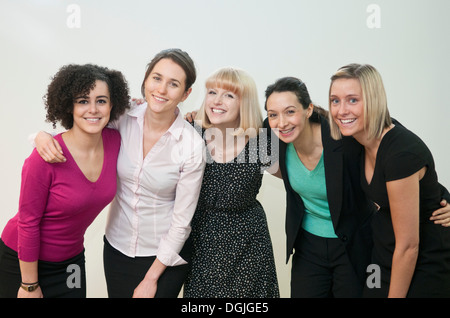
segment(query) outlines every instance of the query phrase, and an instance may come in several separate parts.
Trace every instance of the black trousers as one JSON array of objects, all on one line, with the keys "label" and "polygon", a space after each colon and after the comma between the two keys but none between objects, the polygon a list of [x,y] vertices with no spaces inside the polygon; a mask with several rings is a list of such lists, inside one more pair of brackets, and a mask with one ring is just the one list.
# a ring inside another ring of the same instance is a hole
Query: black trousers
[{"label": "black trousers", "polygon": [[362,296],[363,284],[359,281],[347,254],[344,244],[337,238],[325,238],[314,235],[303,230],[296,241],[295,250],[292,261],[291,280],[291,298],[321,298],[325,297],[348,298],[358,298]]},{"label": "black trousers", "polygon": [[[44,298],[86,298],[86,292],[85,257],[83,252],[72,258],[62,262],[54,262],[38,261],[38,279]],[[2,240],[0,240],[0,298],[16,298],[21,282],[21,275],[19,261],[17,252],[6,246]]]},{"label": "black trousers", "polygon": [[[156,258],[156,256],[144,257],[129,257],[123,254],[110,245],[105,236],[104,239],[104,268],[109,298],[131,298],[135,289],[143,279],[145,275]],[[167,267],[163,274],[159,277],[155,298],[177,298],[180,292],[188,273],[190,266],[190,262],[191,244],[189,239],[180,253],[180,256],[188,262],[188,264],[171,267]]]}]

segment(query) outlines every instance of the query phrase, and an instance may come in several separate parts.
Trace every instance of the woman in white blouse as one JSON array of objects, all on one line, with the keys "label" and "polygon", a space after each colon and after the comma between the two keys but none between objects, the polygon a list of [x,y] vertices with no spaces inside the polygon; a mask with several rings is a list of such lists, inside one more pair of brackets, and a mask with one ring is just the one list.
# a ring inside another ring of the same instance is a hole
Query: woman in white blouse
[{"label": "woman in white blouse", "polygon": [[[188,54],[178,49],[170,49],[159,52],[148,65],[141,90],[146,102],[135,107],[111,125],[120,131],[122,141],[117,165],[118,181],[116,195],[110,209],[105,235],[104,258],[105,273],[109,297],[177,297],[180,291],[189,268],[190,250],[190,223],[196,207],[202,180],[205,163],[204,156],[204,144],[201,137],[189,123],[184,120],[177,106],[188,97],[196,78],[195,66]],[[36,139],[36,147],[46,161],[64,160],[62,156],[58,155],[59,159],[55,159],[55,150],[50,150],[46,153],[45,149],[52,148],[48,134],[39,133]]]}]

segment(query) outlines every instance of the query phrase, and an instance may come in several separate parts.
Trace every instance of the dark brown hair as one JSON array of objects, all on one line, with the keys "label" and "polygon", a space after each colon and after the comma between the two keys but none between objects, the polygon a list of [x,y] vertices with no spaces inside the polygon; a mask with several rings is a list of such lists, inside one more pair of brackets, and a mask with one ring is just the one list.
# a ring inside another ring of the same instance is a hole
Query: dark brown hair
[{"label": "dark brown hair", "polygon": [[44,97],[44,101],[47,112],[46,120],[52,123],[55,128],[58,121],[66,129],[71,129],[73,126],[73,113],[74,101],[77,96],[86,95],[95,87],[95,81],[100,80],[106,82],[109,90],[112,108],[110,115],[110,122],[119,118],[129,106],[130,99],[128,85],[124,77],[121,72],[91,64],[80,65],[72,64],[64,66],[56,73],[48,87],[47,93]]},{"label": "dark brown hair", "polygon": [[296,95],[297,99],[304,109],[308,108],[311,103],[314,106],[313,113],[310,118],[311,121],[316,122],[320,122],[319,116],[321,116],[328,120],[328,112],[323,108],[312,103],[309,93],[306,86],[304,82],[297,78],[293,77],[284,77],[279,79],[273,84],[268,86],[265,92],[266,101],[265,102],[265,110],[267,110],[267,100],[272,93],[277,92],[291,92]]}]

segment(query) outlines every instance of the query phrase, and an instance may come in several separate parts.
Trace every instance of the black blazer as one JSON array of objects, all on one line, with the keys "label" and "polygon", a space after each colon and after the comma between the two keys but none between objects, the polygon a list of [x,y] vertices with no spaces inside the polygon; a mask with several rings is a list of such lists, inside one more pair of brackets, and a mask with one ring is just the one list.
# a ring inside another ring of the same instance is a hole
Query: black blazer
[{"label": "black blazer", "polygon": [[[352,138],[344,138],[340,140],[335,140],[331,137],[329,124],[326,118],[320,117],[325,172],[328,202],[332,221],[336,235],[344,243],[353,266],[360,279],[365,280],[367,267],[370,263],[372,244],[372,234],[370,230],[370,219],[375,210],[374,205],[368,201],[360,186],[360,158],[362,147]],[[288,178],[286,164],[286,144],[279,139],[279,164],[286,191],[286,219],[287,251],[286,263],[295,249],[297,239],[301,236],[302,228],[302,222],[305,211],[304,203],[301,198],[292,188]],[[267,118],[264,123],[266,128],[270,129]]]}]

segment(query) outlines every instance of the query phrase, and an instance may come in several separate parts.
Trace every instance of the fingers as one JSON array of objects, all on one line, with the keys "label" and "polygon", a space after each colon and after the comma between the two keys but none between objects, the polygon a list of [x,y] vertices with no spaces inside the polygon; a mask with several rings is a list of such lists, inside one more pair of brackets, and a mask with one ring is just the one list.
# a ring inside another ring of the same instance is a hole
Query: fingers
[{"label": "fingers", "polygon": [[195,118],[197,114],[197,111],[191,111],[193,112],[189,112],[185,114],[184,119],[191,123],[192,123]]},{"label": "fingers", "polygon": [[146,102],[145,99],[132,98],[131,101],[135,103],[137,104],[135,105],[140,105],[145,103]]},{"label": "fingers", "polygon": [[434,221],[435,224],[439,224],[445,227],[450,227],[450,217],[440,216],[442,217],[431,217],[430,220]]},{"label": "fingers", "polygon": [[441,206],[443,206],[443,207],[433,212],[431,218],[430,216],[430,220],[434,221],[435,224],[439,224],[446,227],[450,227],[450,205],[447,204],[446,200],[442,200],[441,202]]},{"label": "fingers", "polygon": [[185,114],[184,119],[191,123],[192,123],[193,119],[192,117],[192,113],[190,112],[189,112]]},{"label": "fingers", "polygon": [[47,162],[52,163],[59,163],[67,161],[63,154],[62,149],[58,142],[54,139],[53,142],[44,146],[39,148],[39,150],[37,147],[38,152],[43,159]]},{"label": "fingers", "polygon": [[45,132],[39,132],[36,136],[34,140],[35,141],[36,149],[41,157],[47,162],[52,163],[56,163],[65,162],[66,158],[64,157],[62,149],[58,141],[54,139],[51,135]]}]

